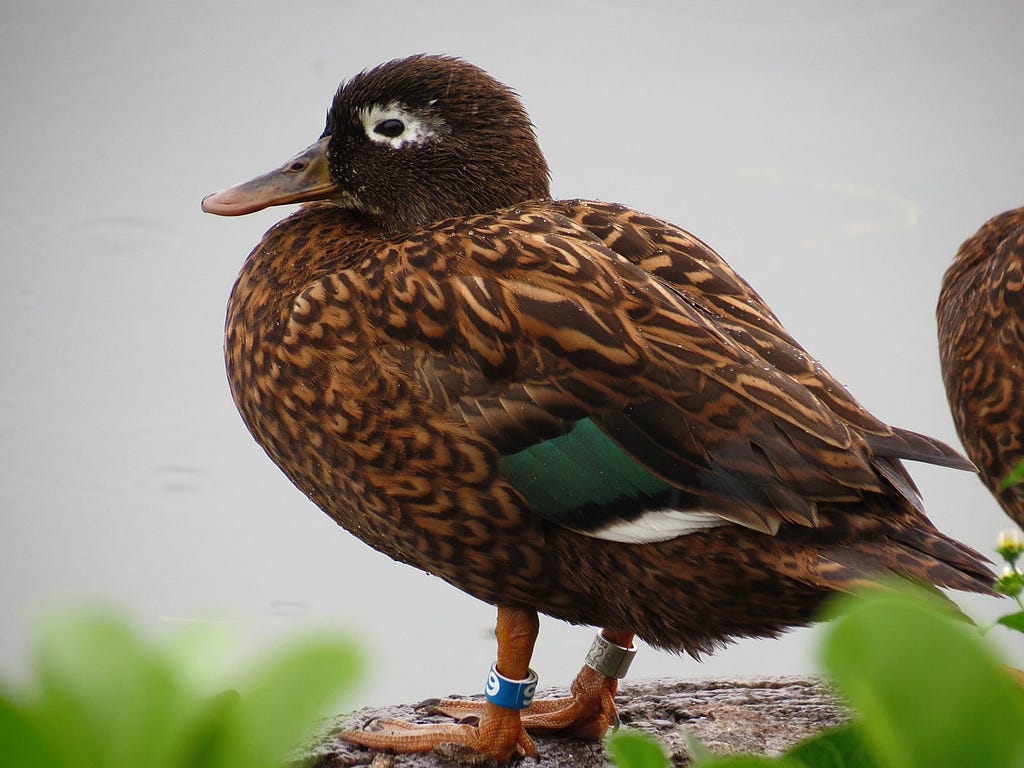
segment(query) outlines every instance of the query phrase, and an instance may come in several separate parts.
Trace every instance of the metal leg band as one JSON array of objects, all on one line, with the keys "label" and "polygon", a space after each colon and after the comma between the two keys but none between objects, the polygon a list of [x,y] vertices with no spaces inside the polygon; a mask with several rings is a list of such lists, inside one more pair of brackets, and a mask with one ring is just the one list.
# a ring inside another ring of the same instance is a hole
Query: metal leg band
[{"label": "metal leg band", "polygon": [[636,647],[625,648],[606,639],[599,631],[586,657],[585,664],[604,676],[619,679],[625,677],[636,653]]},{"label": "metal leg band", "polygon": [[526,679],[520,680],[514,680],[503,676],[496,670],[496,666],[492,665],[488,675],[484,693],[486,698],[493,703],[503,707],[514,709],[526,709],[532,704],[538,683],[538,675],[530,668]]}]

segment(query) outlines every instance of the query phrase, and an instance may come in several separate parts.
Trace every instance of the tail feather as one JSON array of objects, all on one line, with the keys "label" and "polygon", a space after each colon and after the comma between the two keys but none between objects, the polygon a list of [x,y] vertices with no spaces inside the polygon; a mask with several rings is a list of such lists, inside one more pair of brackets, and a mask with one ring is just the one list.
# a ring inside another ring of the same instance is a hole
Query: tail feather
[{"label": "tail feather", "polygon": [[937,532],[929,533],[914,531],[910,536],[884,541],[858,542],[825,550],[821,553],[819,574],[823,579],[823,586],[844,591],[870,583],[876,583],[880,575],[888,572],[941,587],[992,595],[995,576],[984,563],[988,560],[973,550]]},{"label": "tail feather", "polygon": [[924,501],[916,485],[902,463],[898,459],[876,456],[872,460],[873,467],[919,512],[924,514]]},{"label": "tail feather", "polygon": [[[914,528],[894,530],[894,538],[913,551],[954,570],[961,577],[969,577],[975,584],[979,584],[985,589],[969,591],[981,591],[990,593],[996,576],[988,566],[992,561],[972,548],[936,530],[925,530]],[[940,580],[936,582],[944,586],[963,588]]]},{"label": "tail feather", "polygon": [[968,471],[977,472],[977,467],[958,451],[942,441],[912,431],[899,428],[893,428],[892,434],[883,436],[875,434],[864,433],[875,456],[899,459],[904,459],[916,461]]}]

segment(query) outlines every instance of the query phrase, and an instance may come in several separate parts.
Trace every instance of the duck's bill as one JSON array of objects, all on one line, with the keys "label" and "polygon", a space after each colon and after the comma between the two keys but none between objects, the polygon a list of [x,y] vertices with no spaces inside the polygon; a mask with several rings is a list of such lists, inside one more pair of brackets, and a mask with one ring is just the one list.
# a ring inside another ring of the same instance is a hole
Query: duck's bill
[{"label": "duck's bill", "polygon": [[227,216],[244,215],[272,206],[293,203],[316,201],[330,198],[338,191],[328,172],[327,149],[327,136],[310,146],[278,168],[255,178],[209,195],[202,200],[202,208],[204,212]]}]

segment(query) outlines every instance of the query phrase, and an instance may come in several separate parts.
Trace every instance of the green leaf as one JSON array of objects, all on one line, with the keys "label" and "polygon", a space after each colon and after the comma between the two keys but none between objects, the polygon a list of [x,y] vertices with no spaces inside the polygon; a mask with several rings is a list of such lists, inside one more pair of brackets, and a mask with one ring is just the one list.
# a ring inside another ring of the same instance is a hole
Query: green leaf
[{"label": "green leaf", "polygon": [[627,729],[621,729],[609,736],[606,741],[606,746],[614,764],[620,768],[666,768],[669,763],[663,746],[654,738],[638,731]]},{"label": "green leaf", "polygon": [[1006,615],[1004,615],[998,619],[998,623],[1015,630],[1024,633],[1024,611]]},{"label": "green leaf", "polygon": [[872,757],[858,726],[853,723],[815,735],[795,746],[785,754],[786,758],[806,768],[882,768],[881,764]]},{"label": "green leaf", "polygon": [[362,664],[352,644],[329,640],[309,640],[278,653],[262,666],[262,672],[240,688],[239,698],[228,697],[213,709],[214,720],[223,724],[221,737],[210,741],[217,745],[209,765],[221,768],[272,768],[281,764],[289,752],[297,747],[330,705],[336,701],[340,693],[349,692],[360,676]]},{"label": "green leaf", "polygon": [[774,759],[755,755],[739,755],[735,756],[720,757],[694,764],[694,768],[804,768],[801,764],[793,762],[784,757]]},{"label": "green leaf", "polygon": [[714,755],[697,737],[694,733],[688,729],[683,729],[683,735],[684,741],[691,760],[694,765],[702,765],[703,763],[714,759]]},{"label": "green leaf", "polygon": [[824,651],[825,666],[861,716],[862,733],[878,763],[889,768],[932,768],[975,765],[991,768],[1021,766],[1024,756],[1024,692],[1012,680],[975,631],[951,620],[934,599],[919,591],[898,587],[845,600],[845,611],[828,629]]},{"label": "green leaf", "polygon": [[212,669],[210,664],[194,656],[211,650],[209,644],[161,645],[142,638],[122,619],[101,613],[89,613],[49,622],[40,633],[34,658],[34,681],[21,698],[0,698],[0,763],[27,768],[141,768],[281,768],[290,749],[297,745],[340,691],[351,687],[361,666],[351,643],[309,639],[271,657],[250,678],[243,697],[232,690],[208,699],[196,684],[197,672]]},{"label": "green leaf", "polygon": [[177,765],[189,768],[204,768],[227,763],[231,747],[227,742],[227,734],[233,731],[231,724],[236,716],[241,701],[237,691],[227,690],[218,694],[203,702],[190,731],[182,739]]},{"label": "green leaf", "polygon": [[4,764],[21,768],[60,768],[67,765],[54,750],[46,737],[40,730],[29,712],[8,698],[0,696],[0,743],[2,751],[2,760]]},{"label": "green leaf", "polygon": [[1015,466],[1005,477],[1000,480],[999,487],[1000,492],[1024,480],[1024,460],[1020,460]]},{"label": "green leaf", "polygon": [[191,716],[195,698],[185,690],[173,664],[165,654],[146,645],[124,622],[108,614],[95,613],[53,621],[44,627],[39,639],[35,662],[38,720],[50,743],[68,765],[146,766],[161,768],[172,763],[176,745]]},{"label": "green leaf", "polygon": [[688,731],[684,731],[684,738],[693,768],[804,768],[802,764],[791,761],[785,756],[773,759],[756,755],[715,756],[698,738]]}]

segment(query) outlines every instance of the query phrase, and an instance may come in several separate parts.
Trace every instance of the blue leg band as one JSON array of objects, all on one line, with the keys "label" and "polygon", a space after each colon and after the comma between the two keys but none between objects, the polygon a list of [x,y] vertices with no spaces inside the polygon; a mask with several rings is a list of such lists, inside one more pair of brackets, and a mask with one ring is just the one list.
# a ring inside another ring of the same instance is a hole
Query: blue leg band
[{"label": "blue leg band", "polygon": [[522,680],[515,680],[504,677],[496,670],[496,666],[492,665],[488,675],[484,693],[488,701],[503,707],[513,709],[526,709],[532,704],[538,682],[538,676],[532,669],[528,669],[528,676]]}]

